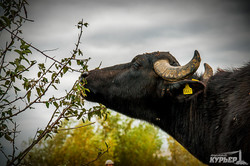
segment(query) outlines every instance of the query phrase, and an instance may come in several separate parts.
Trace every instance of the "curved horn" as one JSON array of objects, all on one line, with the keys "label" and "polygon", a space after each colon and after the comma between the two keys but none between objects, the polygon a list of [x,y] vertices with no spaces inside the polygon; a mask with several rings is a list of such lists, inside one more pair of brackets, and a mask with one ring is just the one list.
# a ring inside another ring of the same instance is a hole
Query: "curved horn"
[{"label": "curved horn", "polygon": [[203,82],[207,82],[210,77],[213,76],[213,69],[206,63],[204,63],[205,71],[203,75],[202,74],[202,78]]},{"label": "curved horn", "polygon": [[168,60],[165,59],[156,61],[154,64],[154,69],[156,73],[164,79],[170,81],[177,81],[188,77],[192,75],[198,68],[200,64],[201,59],[200,58],[199,52],[196,50],[195,49],[194,55],[191,61],[185,65],[183,66],[172,66],[170,65]]}]

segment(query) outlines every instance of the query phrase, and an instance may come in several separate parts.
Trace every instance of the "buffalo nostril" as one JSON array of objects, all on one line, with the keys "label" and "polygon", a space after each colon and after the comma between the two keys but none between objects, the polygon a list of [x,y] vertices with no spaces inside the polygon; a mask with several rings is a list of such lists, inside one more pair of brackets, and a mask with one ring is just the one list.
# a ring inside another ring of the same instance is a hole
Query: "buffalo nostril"
[{"label": "buffalo nostril", "polygon": [[86,78],[89,74],[90,73],[86,71],[82,73],[81,78]]}]

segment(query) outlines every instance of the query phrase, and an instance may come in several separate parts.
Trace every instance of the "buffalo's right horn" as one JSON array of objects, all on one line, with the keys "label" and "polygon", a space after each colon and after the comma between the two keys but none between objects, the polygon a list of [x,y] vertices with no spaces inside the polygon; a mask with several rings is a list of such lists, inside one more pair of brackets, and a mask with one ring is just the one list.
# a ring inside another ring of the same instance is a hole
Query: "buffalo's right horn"
[{"label": "buffalo's right horn", "polygon": [[194,55],[191,61],[185,65],[183,66],[171,66],[168,60],[164,59],[156,61],[154,64],[154,69],[156,73],[164,79],[172,82],[175,81],[181,80],[187,78],[195,73],[196,71],[199,67],[201,59],[198,51],[196,50],[195,49]]}]

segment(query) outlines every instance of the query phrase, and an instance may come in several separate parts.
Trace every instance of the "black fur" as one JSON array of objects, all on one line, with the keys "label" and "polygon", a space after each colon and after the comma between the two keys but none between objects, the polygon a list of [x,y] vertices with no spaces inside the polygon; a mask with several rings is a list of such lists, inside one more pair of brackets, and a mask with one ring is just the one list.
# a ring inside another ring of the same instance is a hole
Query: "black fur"
[{"label": "black fur", "polygon": [[[243,155],[243,159],[249,163],[250,149],[250,63],[243,68],[233,71],[223,71],[219,72],[210,78],[206,85],[200,81],[184,80],[176,82],[169,82],[164,80],[155,73],[153,69],[154,62],[160,59],[168,59],[173,66],[179,66],[178,62],[172,55],[167,52],[156,52],[148,54],[138,55],[129,63],[114,66],[102,69],[90,71],[88,76],[84,75],[87,82],[86,87],[90,89],[91,93],[88,93],[86,99],[90,101],[99,102],[114,110],[131,117],[147,121],[159,127],[175,138],[178,142],[182,144],[187,150],[204,163],[209,164],[209,159],[211,154],[241,150]],[[183,95],[183,89],[187,83],[193,90],[193,95]],[[195,79],[203,80],[194,74]]]}]

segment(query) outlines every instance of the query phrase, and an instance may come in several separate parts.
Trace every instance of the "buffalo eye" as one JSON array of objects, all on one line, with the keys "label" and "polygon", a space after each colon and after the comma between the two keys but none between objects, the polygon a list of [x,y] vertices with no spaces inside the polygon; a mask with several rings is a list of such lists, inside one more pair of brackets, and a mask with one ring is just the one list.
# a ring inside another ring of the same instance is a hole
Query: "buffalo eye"
[{"label": "buffalo eye", "polygon": [[133,64],[133,68],[137,70],[140,68],[141,64],[139,62],[135,61]]}]

